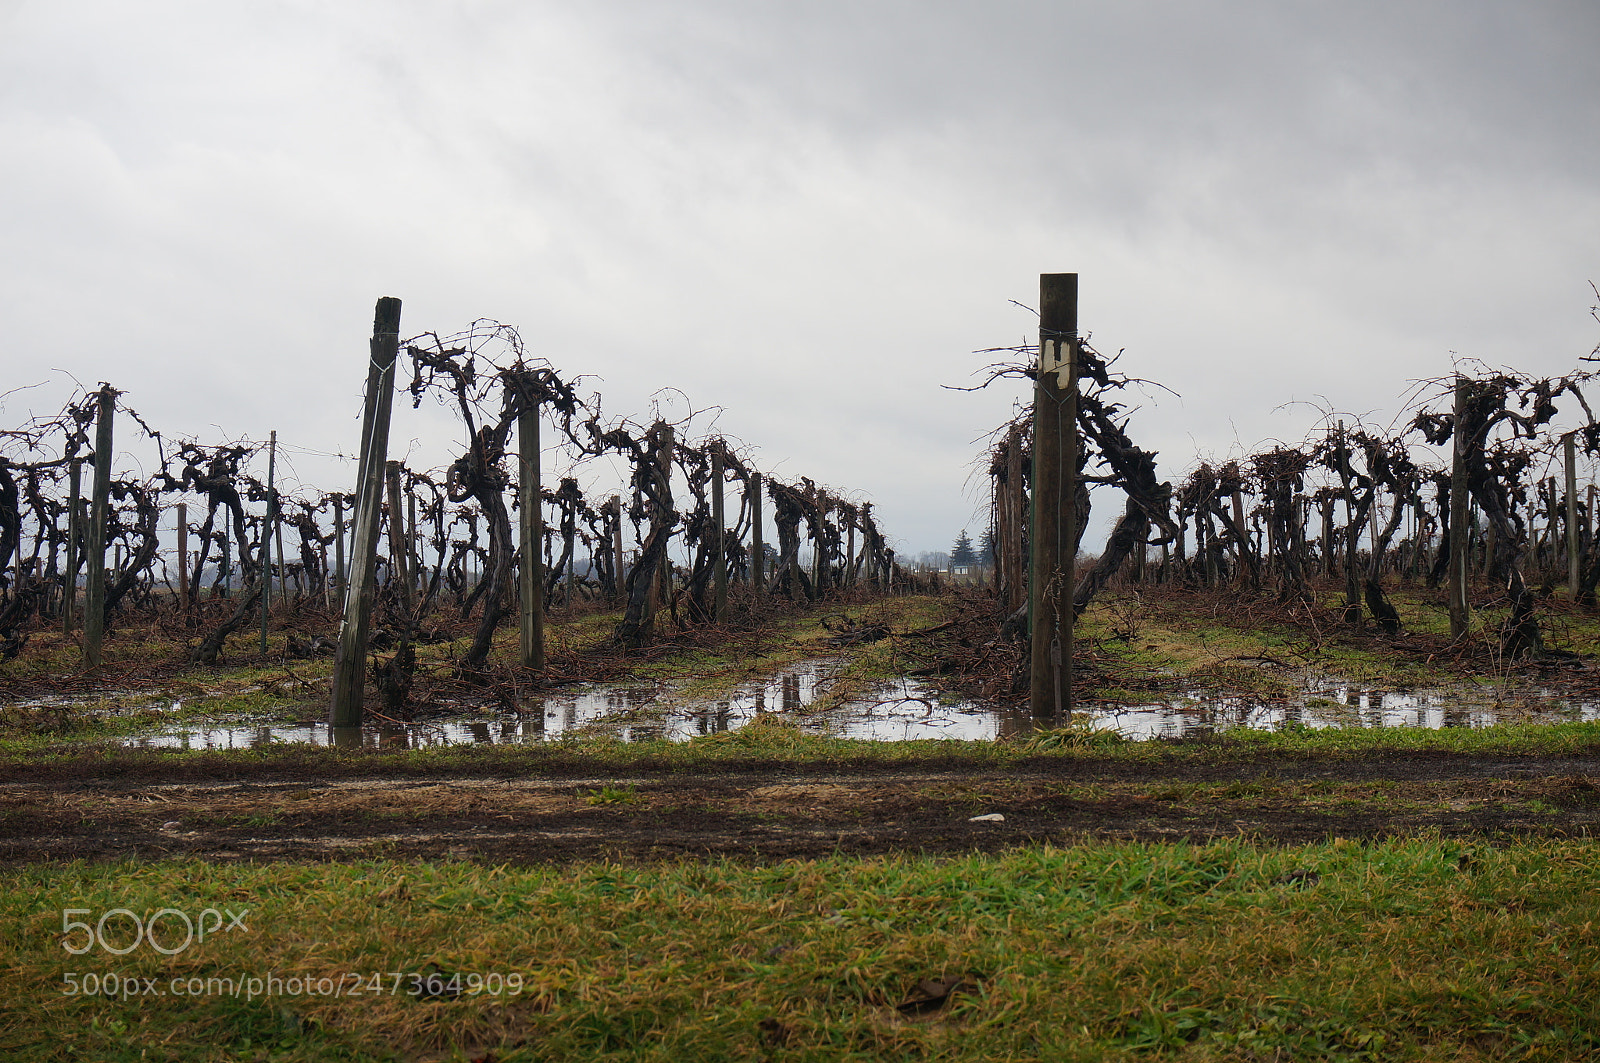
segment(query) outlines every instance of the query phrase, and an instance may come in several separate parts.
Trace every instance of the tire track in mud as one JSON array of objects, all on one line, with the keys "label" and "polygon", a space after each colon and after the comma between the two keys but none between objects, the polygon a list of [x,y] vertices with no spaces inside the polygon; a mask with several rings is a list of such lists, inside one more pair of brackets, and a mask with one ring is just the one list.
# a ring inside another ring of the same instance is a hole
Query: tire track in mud
[{"label": "tire track in mud", "polygon": [[[326,780],[275,777],[265,766],[252,777],[164,782],[120,776],[0,783],[0,863],[14,865],[43,861],[196,858],[224,861],[398,859],[457,859],[524,864],[603,859],[644,860],[719,856],[758,860],[898,852],[945,853],[1112,840],[1199,841],[1242,836],[1283,844],[1428,832],[1489,838],[1514,835],[1586,836],[1600,829],[1600,757],[1416,757],[1212,765],[1063,761],[1025,771],[821,772],[774,765],[766,772],[637,775],[631,778],[490,778],[477,775]],[[971,817],[995,813],[1004,820],[974,823]]]}]

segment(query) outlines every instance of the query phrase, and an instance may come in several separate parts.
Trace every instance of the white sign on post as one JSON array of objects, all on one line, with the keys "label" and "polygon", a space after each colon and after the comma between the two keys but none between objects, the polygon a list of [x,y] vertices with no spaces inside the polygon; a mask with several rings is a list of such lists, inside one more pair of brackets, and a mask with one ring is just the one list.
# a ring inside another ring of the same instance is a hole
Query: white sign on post
[{"label": "white sign on post", "polygon": [[1067,371],[1069,367],[1071,350],[1070,344],[1075,341],[1064,339],[1042,340],[1041,345],[1040,369],[1041,375],[1057,373],[1056,387],[1063,390],[1069,386]]}]

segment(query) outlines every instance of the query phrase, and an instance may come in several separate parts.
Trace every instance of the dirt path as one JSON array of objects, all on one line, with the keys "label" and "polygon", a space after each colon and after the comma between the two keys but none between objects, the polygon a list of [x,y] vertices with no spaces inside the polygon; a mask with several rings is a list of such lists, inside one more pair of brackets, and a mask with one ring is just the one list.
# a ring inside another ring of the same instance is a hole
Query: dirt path
[{"label": "dirt path", "polygon": [[[638,860],[717,855],[761,859],[891,851],[946,852],[1099,839],[1200,840],[1241,835],[1285,843],[1427,831],[1492,838],[1510,833],[1585,836],[1600,828],[1600,757],[1476,758],[1438,757],[1161,768],[1122,762],[1056,763],[1023,774],[959,768],[922,773],[781,774],[781,770],[613,779],[512,779],[469,776],[311,781],[263,771],[253,778],[162,783],[114,778],[0,783],[0,864],[48,860],[198,857],[217,860],[338,860],[368,858],[454,858],[518,864],[604,858]],[[1004,821],[972,822],[971,817],[995,813]]]}]

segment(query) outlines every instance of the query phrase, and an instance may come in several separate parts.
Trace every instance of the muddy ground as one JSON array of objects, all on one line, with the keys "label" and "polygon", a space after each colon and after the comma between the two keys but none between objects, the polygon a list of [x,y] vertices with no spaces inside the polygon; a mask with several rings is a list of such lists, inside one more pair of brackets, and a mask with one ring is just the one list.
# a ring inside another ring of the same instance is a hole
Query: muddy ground
[{"label": "muddy ground", "polygon": [[[200,858],[220,861],[398,859],[461,859],[517,865],[599,859],[644,860],[716,856],[756,860],[892,852],[937,853],[1102,840],[1206,840],[1239,835],[1282,844],[1436,831],[1449,837],[1586,836],[1600,828],[1600,757],[1512,757],[1404,756],[1352,760],[1161,766],[1108,761],[1039,761],[1010,772],[952,762],[930,771],[828,771],[746,765],[731,773],[649,775],[626,779],[484,777],[480,774],[401,778],[315,778],[301,768],[232,766],[212,779],[192,775],[179,783],[121,767],[32,778],[0,773],[0,865],[57,860]],[[1003,822],[971,822],[971,816],[1003,814]]]}]

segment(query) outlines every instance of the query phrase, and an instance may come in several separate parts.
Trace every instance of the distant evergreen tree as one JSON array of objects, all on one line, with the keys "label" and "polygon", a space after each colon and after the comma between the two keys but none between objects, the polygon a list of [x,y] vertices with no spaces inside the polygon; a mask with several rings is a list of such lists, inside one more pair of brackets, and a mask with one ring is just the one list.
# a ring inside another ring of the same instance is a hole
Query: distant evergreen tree
[{"label": "distant evergreen tree", "polygon": [[953,546],[950,556],[950,565],[955,566],[973,566],[978,564],[978,557],[967,532],[964,528]]},{"label": "distant evergreen tree", "polygon": [[986,529],[981,536],[978,551],[980,563],[986,566],[994,566],[996,559],[996,547],[994,535],[992,529]]}]

